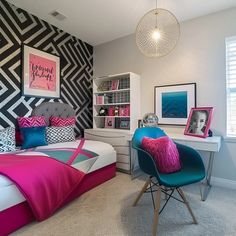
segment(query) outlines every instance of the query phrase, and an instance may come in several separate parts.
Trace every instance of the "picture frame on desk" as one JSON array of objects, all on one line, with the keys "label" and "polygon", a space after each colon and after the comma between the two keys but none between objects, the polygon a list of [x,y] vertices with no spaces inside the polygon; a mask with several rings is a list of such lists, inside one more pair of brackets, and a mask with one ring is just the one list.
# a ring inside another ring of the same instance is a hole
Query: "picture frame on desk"
[{"label": "picture frame on desk", "polygon": [[189,115],[187,124],[185,128],[184,134],[187,135],[204,138],[208,137],[208,134],[212,118],[213,111],[213,107],[199,107],[197,108],[192,108]]},{"label": "picture frame on desk", "polygon": [[154,87],[154,93],[155,97],[154,102],[154,106],[155,114],[158,116],[160,125],[183,125],[183,126],[187,124],[188,115],[192,107],[196,107],[196,83],[184,83],[186,84],[181,84],[163,85]]}]

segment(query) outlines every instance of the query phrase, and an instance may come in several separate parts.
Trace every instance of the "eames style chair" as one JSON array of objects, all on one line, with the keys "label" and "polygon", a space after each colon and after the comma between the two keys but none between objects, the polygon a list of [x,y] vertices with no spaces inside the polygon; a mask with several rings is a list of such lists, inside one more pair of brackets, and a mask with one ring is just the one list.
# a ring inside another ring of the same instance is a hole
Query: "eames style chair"
[{"label": "eames style chair", "polygon": [[[197,224],[197,221],[191,209],[189,204],[186,199],[185,195],[181,188],[183,186],[199,182],[205,177],[205,169],[200,155],[197,151],[190,147],[176,143],[175,143],[178,151],[181,164],[181,170],[173,173],[165,174],[159,172],[155,162],[150,154],[142,148],[142,139],[145,137],[154,138],[154,139],[162,137],[167,135],[159,128],[155,127],[143,127],[136,130],[133,136],[132,143],[132,147],[137,150],[138,159],[139,165],[141,170],[149,176],[142,189],[133,204],[133,206],[136,206],[142,195],[146,192],[151,192],[152,196],[152,200],[154,209],[154,215],[152,231],[152,235],[155,236],[157,235],[158,220],[159,215],[163,210],[170,198],[173,198],[185,204],[193,220],[193,223]],[[160,210],[161,196],[162,191],[165,195],[165,203]],[[174,191],[176,191],[180,197],[180,199],[173,196]],[[156,192],[156,196],[154,200],[153,193]]]}]

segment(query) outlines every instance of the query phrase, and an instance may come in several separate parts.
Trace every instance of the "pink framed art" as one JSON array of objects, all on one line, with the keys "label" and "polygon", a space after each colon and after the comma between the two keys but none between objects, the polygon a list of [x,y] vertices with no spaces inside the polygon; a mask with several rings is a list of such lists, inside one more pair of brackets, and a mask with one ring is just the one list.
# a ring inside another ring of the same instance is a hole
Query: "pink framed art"
[{"label": "pink framed art", "polygon": [[105,117],[105,126],[103,127],[108,128],[113,128],[111,129],[115,128],[115,119],[112,117]]},{"label": "pink framed art", "polygon": [[187,135],[205,138],[208,136],[208,132],[210,127],[210,125],[212,118],[213,111],[213,107],[200,107],[196,108],[191,108],[186,127],[185,128],[184,134]]},{"label": "pink framed art", "polygon": [[59,57],[39,50],[28,46],[23,44],[23,72],[22,76],[23,80],[22,87],[23,85],[23,96],[38,97],[60,98],[60,59]]}]

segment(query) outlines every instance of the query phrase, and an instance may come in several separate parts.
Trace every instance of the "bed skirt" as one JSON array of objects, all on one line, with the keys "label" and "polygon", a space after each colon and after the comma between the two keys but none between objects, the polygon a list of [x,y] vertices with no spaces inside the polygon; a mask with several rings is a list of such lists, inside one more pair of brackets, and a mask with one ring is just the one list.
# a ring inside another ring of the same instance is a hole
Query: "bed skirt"
[{"label": "bed skirt", "polygon": [[[4,236],[9,234],[20,228],[25,225],[35,220],[35,219],[29,206],[27,202],[25,201],[0,212],[0,219],[1,225],[0,232],[0,236]],[[109,165],[90,173],[86,174],[79,187],[72,197],[68,199],[67,203],[86,192],[93,188],[110,179],[116,176],[116,167],[115,163],[110,165]]]}]

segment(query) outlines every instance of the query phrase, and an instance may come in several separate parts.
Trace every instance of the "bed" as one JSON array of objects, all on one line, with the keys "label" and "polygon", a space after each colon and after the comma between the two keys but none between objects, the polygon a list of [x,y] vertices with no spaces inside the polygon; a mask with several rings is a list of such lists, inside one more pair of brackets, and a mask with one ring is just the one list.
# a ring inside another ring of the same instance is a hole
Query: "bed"
[{"label": "bed", "polygon": [[[84,140],[83,150],[89,153],[94,153],[95,155],[89,158],[84,157],[79,161],[73,164],[72,166],[85,174],[79,185],[67,201],[68,202],[74,199],[87,191],[108,180],[115,176],[116,166],[115,167],[116,159],[116,153],[112,146],[108,144],[96,141],[88,140]],[[0,175],[0,235],[7,235],[30,222],[35,220],[35,216],[25,198],[12,181],[3,175]],[[60,103],[44,103],[32,110],[32,115],[42,115],[46,117],[46,122],[49,123],[49,118],[52,116],[58,116],[64,118],[74,116],[75,112],[69,105]],[[18,151],[17,155],[27,155],[31,156],[40,154],[41,155],[49,156],[49,150],[55,153],[62,150],[70,150],[76,148],[82,140],[78,139],[77,141],[52,144],[45,146],[37,147],[33,149],[25,151]]]}]

